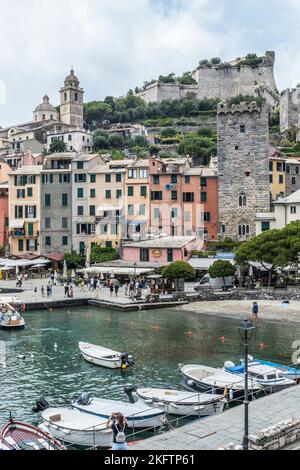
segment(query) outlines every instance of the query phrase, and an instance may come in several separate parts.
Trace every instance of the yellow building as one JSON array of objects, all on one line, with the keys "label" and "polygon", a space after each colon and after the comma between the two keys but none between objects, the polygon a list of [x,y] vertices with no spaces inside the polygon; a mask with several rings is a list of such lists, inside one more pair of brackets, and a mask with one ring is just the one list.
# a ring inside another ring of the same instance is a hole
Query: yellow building
[{"label": "yellow building", "polygon": [[272,156],[269,163],[270,167],[270,184],[271,188],[270,189],[272,195],[272,199],[276,201],[279,196],[285,196],[286,186],[286,178],[285,171],[286,159],[275,156]]},{"label": "yellow building", "polygon": [[89,206],[95,207],[96,225],[96,232],[94,242],[100,246],[118,248],[121,244],[122,239],[124,236],[124,222],[125,208],[124,203],[126,191],[126,167],[132,163],[131,159],[122,161],[112,161],[103,166],[99,166],[89,171]]},{"label": "yellow building", "polygon": [[127,222],[127,239],[145,239],[145,235],[149,232],[150,211],[149,166],[149,160],[137,160],[126,168],[126,191],[124,204],[125,206],[125,218]]},{"label": "yellow building", "polygon": [[42,166],[25,166],[9,174],[9,236],[10,254],[13,256],[23,256],[27,253],[41,255],[40,227],[41,213],[41,176]]}]

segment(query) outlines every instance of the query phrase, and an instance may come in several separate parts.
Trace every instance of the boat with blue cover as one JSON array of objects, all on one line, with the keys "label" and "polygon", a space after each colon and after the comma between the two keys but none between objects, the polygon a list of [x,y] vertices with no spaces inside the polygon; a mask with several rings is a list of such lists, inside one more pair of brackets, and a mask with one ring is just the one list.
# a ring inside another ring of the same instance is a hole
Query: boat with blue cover
[{"label": "boat with blue cover", "polygon": [[[272,366],[268,363],[264,363],[263,361],[257,361],[250,357],[249,356],[248,370],[248,374],[250,379],[254,380],[258,383],[263,387],[266,393],[274,393],[282,390],[291,386],[296,385],[296,381],[282,375],[282,371],[276,366]],[[245,363],[242,359],[240,363],[238,366],[231,362],[226,362],[224,365],[224,371],[227,372],[238,375],[243,376],[245,372]]]}]

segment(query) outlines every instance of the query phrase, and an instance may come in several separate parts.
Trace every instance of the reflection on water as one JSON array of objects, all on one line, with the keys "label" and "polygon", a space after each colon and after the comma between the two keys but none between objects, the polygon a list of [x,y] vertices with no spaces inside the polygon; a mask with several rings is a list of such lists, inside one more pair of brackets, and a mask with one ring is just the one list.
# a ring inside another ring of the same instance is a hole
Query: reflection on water
[{"label": "reflection on water", "polygon": [[[243,353],[243,348],[237,329],[239,321],[197,315],[178,310],[162,310],[126,313],[119,313],[85,307],[68,310],[43,311],[25,314],[27,326],[24,331],[12,332],[0,331],[0,341],[5,341],[7,361],[7,369],[0,368],[0,425],[6,421],[11,410],[15,418],[35,422],[36,418],[32,413],[31,409],[37,399],[44,395],[52,404],[68,404],[84,390],[88,390],[97,396],[105,398],[126,399],[123,390],[124,384],[131,383],[142,386],[171,387],[178,387],[181,379],[178,369],[178,363],[201,363],[216,367],[222,366],[226,360],[239,361]],[[291,362],[293,340],[300,339],[300,325],[283,325],[268,323],[261,323],[253,338],[250,348],[251,355],[264,359],[270,359],[287,364]],[[85,341],[133,354],[136,366],[126,371],[115,371],[93,366],[85,362],[79,354],[78,341]],[[25,354],[25,360],[17,358]],[[59,349],[53,348],[56,342]]]}]

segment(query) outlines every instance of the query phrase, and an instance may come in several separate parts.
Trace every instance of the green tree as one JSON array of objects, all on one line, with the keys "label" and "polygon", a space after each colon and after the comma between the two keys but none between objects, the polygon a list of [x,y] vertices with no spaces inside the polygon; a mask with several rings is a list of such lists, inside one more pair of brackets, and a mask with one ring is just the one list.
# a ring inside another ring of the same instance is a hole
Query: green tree
[{"label": "green tree", "polygon": [[120,257],[118,253],[115,249],[110,248],[106,248],[98,246],[94,246],[91,251],[91,264],[102,263],[111,261],[119,259]]},{"label": "green tree", "polygon": [[176,261],[163,269],[162,274],[163,278],[169,279],[170,280],[185,279],[185,281],[193,281],[196,277],[196,272],[194,268],[187,263],[185,262],[180,261]]},{"label": "green tree", "polygon": [[94,101],[84,105],[84,109],[85,119],[86,123],[90,124],[95,123],[102,125],[103,122],[112,111],[112,107],[108,104],[101,102]]},{"label": "green tree", "polygon": [[146,148],[148,147],[148,143],[147,139],[143,136],[137,136],[131,140],[128,144],[129,147],[133,147],[136,146]]},{"label": "green tree", "polygon": [[223,278],[224,288],[225,290],[226,286],[226,283],[225,278],[228,277],[234,276],[234,275],[236,271],[236,267],[229,261],[223,260],[219,260],[215,262],[214,262],[212,266],[209,269],[209,274],[212,279],[221,278]]},{"label": "green tree", "polygon": [[166,128],[162,130],[161,129],[160,136],[163,137],[173,137],[177,135],[177,133],[176,129],[172,128]]},{"label": "green tree", "polygon": [[190,85],[197,84],[197,81],[192,77],[192,73],[190,72],[184,72],[182,76],[178,78],[179,83],[183,85]]},{"label": "green tree", "polygon": [[94,149],[97,150],[107,149],[109,146],[109,136],[108,132],[100,129],[97,129],[94,133]]},{"label": "green tree", "polygon": [[124,148],[125,144],[125,142],[122,136],[117,133],[111,133],[108,140],[109,144],[109,147],[112,147],[120,149]]},{"label": "green tree", "polygon": [[176,78],[174,73],[170,73],[170,74],[166,76],[160,75],[158,81],[161,83],[176,83]]},{"label": "green tree", "polygon": [[290,265],[298,264],[300,249],[300,221],[297,221],[280,230],[269,230],[253,238],[247,242],[241,245],[236,254],[236,259],[238,263],[259,262],[269,274],[269,287],[272,283],[272,276],[278,268],[282,269]]},{"label": "green tree", "polygon": [[215,141],[209,138],[201,137],[196,134],[191,133],[185,136],[182,141],[178,146],[177,150],[179,154],[184,155],[188,155],[194,159],[202,165],[208,165],[210,160],[211,156],[216,154],[217,148]]},{"label": "green tree", "polygon": [[65,255],[64,260],[66,261],[68,269],[72,270],[75,269],[80,269],[84,267],[86,259],[85,256],[79,255],[74,252],[66,254]]},{"label": "green tree", "polygon": [[49,148],[50,153],[56,153],[65,152],[66,150],[66,145],[64,142],[57,138],[54,138],[50,146],[50,150]]},{"label": "green tree", "polygon": [[221,59],[219,57],[215,57],[213,58],[212,58],[210,62],[211,62],[212,65],[217,65],[221,64]]}]

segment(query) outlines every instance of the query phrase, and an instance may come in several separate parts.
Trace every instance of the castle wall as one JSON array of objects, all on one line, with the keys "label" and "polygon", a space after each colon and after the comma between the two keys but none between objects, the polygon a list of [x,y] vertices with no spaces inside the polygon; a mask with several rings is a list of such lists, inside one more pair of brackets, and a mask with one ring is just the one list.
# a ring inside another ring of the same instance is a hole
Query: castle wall
[{"label": "castle wall", "polygon": [[280,129],[282,133],[284,133],[293,130],[299,124],[300,116],[300,87],[295,89],[288,89],[283,91],[280,98]]},{"label": "castle wall", "polygon": [[[218,156],[219,190],[219,214],[220,232],[223,237],[229,237],[235,240],[243,240],[255,236],[256,230],[255,218],[257,212],[268,212],[270,208],[269,161],[268,113],[266,107],[259,108],[255,102],[248,105],[244,103],[229,108],[226,102],[221,102],[218,108]],[[240,200],[244,195],[247,201],[240,206]]]},{"label": "castle wall", "polygon": [[147,102],[160,102],[164,100],[173,100],[183,98],[189,92],[195,93],[199,99],[210,98],[226,99],[240,95],[258,95],[259,90],[266,99],[268,104],[272,106],[276,105],[278,101],[277,89],[274,74],[275,53],[269,51],[262,59],[262,63],[257,66],[238,65],[234,64],[227,67],[218,66],[202,67],[198,67],[192,74],[198,85],[187,85],[155,83],[149,86],[137,95]]}]

